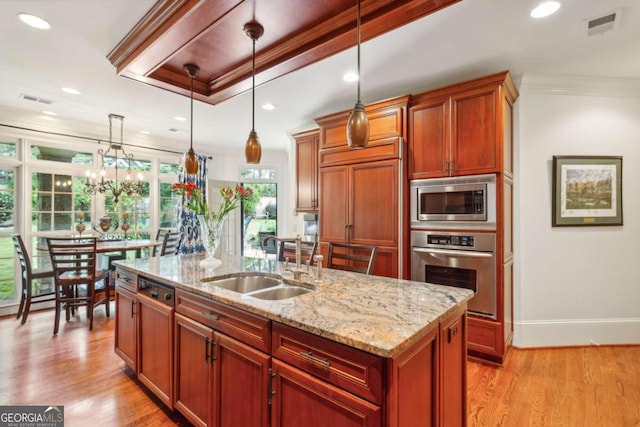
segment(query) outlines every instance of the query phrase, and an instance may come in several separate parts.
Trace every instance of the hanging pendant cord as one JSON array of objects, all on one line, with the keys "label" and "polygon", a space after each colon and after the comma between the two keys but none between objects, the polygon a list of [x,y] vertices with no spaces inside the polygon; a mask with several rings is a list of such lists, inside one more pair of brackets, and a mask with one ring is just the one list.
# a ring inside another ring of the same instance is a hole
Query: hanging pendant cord
[{"label": "hanging pendant cord", "polygon": [[193,150],[193,103],[194,81],[194,75],[190,75],[190,92],[191,90],[190,113],[191,117],[190,118],[190,149]]},{"label": "hanging pendant cord", "polygon": [[252,131],[255,132],[255,50],[256,40],[254,37],[253,41],[252,72]]},{"label": "hanging pendant cord", "polygon": [[361,42],[360,29],[360,0],[358,0],[357,3],[357,62],[358,74],[357,97],[357,103],[361,102],[360,97],[361,70],[360,69],[360,46]]}]

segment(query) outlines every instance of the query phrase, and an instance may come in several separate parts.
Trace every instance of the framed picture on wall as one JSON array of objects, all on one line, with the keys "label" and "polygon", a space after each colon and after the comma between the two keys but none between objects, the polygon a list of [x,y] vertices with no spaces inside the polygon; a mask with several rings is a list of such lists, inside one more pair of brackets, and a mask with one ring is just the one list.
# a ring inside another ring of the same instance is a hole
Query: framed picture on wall
[{"label": "framed picture on wall", "polygon": [[553,156],[552,226],[590,226],[623,225],[622,198],[622,156]]}]

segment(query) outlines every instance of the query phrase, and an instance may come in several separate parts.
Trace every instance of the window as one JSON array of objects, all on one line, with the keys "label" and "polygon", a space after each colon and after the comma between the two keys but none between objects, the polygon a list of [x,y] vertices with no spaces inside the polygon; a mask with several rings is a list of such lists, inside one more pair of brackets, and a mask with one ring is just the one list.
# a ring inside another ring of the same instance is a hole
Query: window
[{"label": "window", "polygon": [[51,161],[84,165],[93,165],[93,154],[80,152],[73,150],[65,150],[65,149],[36,145],[31,145],[31,160],[46,160]]},{"label": "window", "polygon": [[274,181],[276,180],[276,171],[273,169],[246,168],[245,168],[243,168],[240,173],[241,177],[246,180]]},{"label": "window", "polygon": [[179,198],[174,196],[171,191],[172,183],[160,183],[160,213],[159,228],[171,228],[177,226],[177,213]]},{"label": "window", "polygon": [[[12,240],[9,234],[15,230],[15,207],[14,203],[15,197],[15,173],[13,169],[0,169],[0,305],[7,302],[13,302],[18,293],[15,288],[14,282],[16,278],[15,270],[15,255]],[[8,144],[0,143],[0,154],[3,146]],[[15,145],[11,144],[13,147],[13,152],[15,156]]]},{"label": "window", "polygon": [[178,175],[179,171],[179,164],[173,163],[160,162],[159,166],[159,170],[160,174]]},{"label": "window", "polygon": [[5,142],[0,142],[0,157],[4,157],[15,158],[16,156],[16,145],[15,143]]},{"label": "window", "polygon": [[84,221],[90,222],[91,203],[90,196],[83,192],[85,177],[62,174],[57,174],[34,172],[32,176],[32,191],[31,195],[32,213],[32,231],[38,232],[49,231],[73,231],[80,211],[84,214]]},{"label": "window", "polygon": [[112,218],[112,228],[105,234],[122,234],[122,224],[125,223],[130,227],[127,231],[127,238],[133,237],[138,238],[150,238],[150,228],[151,224],[150,215],[150,201],[149,182],[143,182],[144,190],[143,192],[144,196],[131,196],[121,195],[116,206],[114,196],[109,192],[105,194],[105,211],[106,215]]}]

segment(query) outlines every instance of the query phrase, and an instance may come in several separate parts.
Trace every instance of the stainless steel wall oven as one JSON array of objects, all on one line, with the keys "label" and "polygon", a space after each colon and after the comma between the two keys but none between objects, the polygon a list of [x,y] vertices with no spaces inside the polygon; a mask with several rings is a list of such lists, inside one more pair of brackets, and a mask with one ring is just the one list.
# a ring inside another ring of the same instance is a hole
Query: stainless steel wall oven
[{"label": "stainless steel wall oven", "polygon": [[411,274],[412,280],[436,284],[470,289],[474,291],[476,295],[468,302],[468,311],[473,314],[494,319],[497,319],[496,275],[495,271],[496,261],[496,236],[492,233],[460,233],[432,231],[423,231],[413,230],[411,234],[412,251]]}]

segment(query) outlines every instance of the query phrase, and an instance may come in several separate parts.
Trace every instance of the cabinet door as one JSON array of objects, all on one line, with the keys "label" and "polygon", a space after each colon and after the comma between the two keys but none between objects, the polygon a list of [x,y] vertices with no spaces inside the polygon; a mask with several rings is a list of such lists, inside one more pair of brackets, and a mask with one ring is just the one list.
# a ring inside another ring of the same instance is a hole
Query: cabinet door
[{"label": "cabinet door", "polygon": [[444,319],[440,326],[441,369],[440,376],[441,380],[440,411],[440,426],[466,426],[466,339],[466,313],[463,311],[455,313]]},{"label": "cabinet door", "polygon": [[349,166],[324,167],[320,171],[320,239],[329,242],[347,242],[348,208],[349,180],[348,176]]},{"label": "cabinet door", "polygon": [[296,141],[296,180],[297,184],[296,191],[296,210],[299,212],[307,212],[316,211],[318,208],[317,187],[318,165],[317,161],[318,153],[318,140],[319,130],[315,132],[295,135]]},{"label": "cabinet door", "polygon": [[349,242],[355,244],[371,244],[381,246],[397,246],[398,242],[399,182],[398,172],[399,166],[399,160],[384,161],[364,163],[351,166],[351,186],[349,230]]},{"label": "cabinet door", "polygon": [[503,154],[501,144],[497,144],[497,125],[496,120],[497,102],[499,102],[499,92],[497,86],[490,86],[459,93],[452,96],[451,131],[451,159],[453,163],[453,175],[464,175],[493,172],[498,172]]},{"label": "cabinet door", "polygon": [[115,353],[119,355],[130,368],[137,372],[137,359],[136,355],[137,347],[136,318],[137,300],[135,294],[120,286],[116,286],[115,295],[116,306],[115,327]]},{"label": "cabinet door", "polygon": [[174,309],[152,298],[138,294],[138,357],[138,378],[164,403],[173,410],[173,335]]},{"label": "cabinet door", "polygon": [[214,330],[180,314],[175,314],[175,408],[179,411],[196,426],[203,426],[212,425],[213,367],[213,350]]},{"label": "cabinet door", "polygon": [[269,425],[269,379],[270,356],[223,334],[215,333],[214,388],[213,410],[214,416],[214,425],[222,427],[265,427]]},{"label": "cabinet door", "polygon": [[449,132],[450,100],[448,96],[430,99],[426,99],[411,107],[409,115],[410,140],[408,157],[409,179],[419,179],[449,176]]},{"label": "cabinet door", "polygon": [[355,427],[359,426],[376,427],[381,426],[381,411],[380,407],[329,384],[273,358],[272,363],[274,374],[273,382],[274,390],[272,413],[272,427],[320,426],[325,427]]}]

